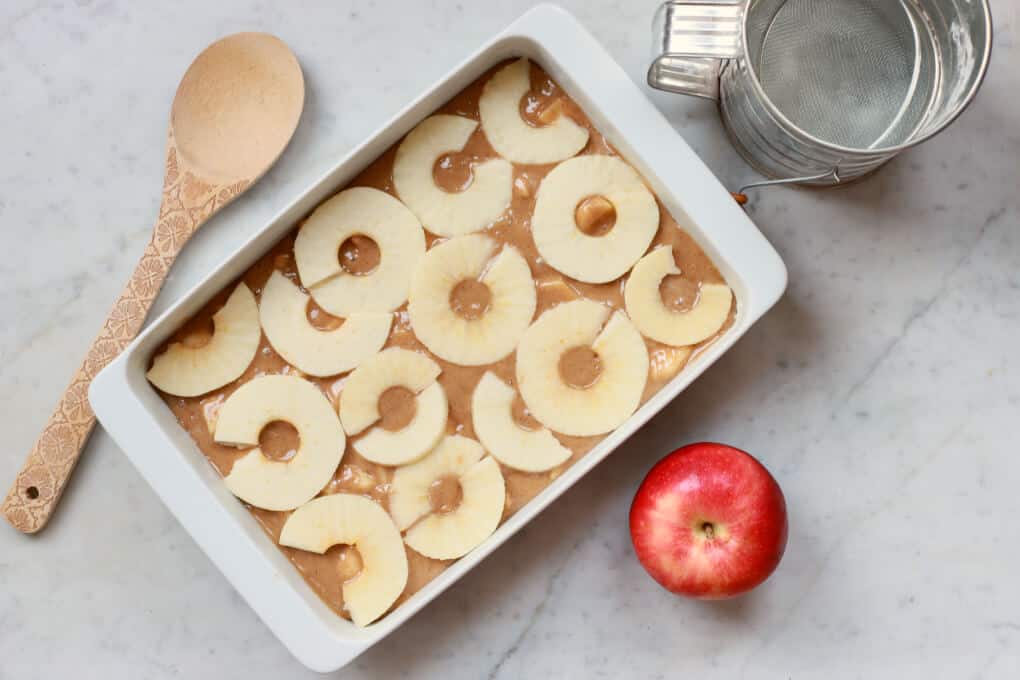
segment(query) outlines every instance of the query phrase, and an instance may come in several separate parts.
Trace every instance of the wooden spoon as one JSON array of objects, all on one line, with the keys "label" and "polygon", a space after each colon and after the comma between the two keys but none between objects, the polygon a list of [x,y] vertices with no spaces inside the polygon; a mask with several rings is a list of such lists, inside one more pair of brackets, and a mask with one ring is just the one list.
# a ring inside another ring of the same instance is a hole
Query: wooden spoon
[{"label": "wooden spoon", "polygon": [[190,66],[177,89],[171,112],[162,200],[154,234],[131,278],[20,471],[0,510],[11,524],[22,532],[35,533],[47,523],[96,421],[88,401],[88,388],[93,377],[128,345],[138,332],[178,253],[198,227],[256,182],[278,158],[294,133],[304,105],[304,81],[298,61],[286,45],[275,36],[259,33],[241,33],[218,40],[202,52]]}]

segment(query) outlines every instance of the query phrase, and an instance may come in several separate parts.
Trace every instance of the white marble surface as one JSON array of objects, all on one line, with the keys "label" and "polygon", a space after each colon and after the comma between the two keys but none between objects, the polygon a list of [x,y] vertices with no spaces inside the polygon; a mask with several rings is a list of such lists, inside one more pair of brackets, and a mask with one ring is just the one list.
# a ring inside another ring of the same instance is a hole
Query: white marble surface
[{"label": "white marble surface", "polygon": [[[1020,162],[1018,14],[1014,0],[993,0],[998,22],[996,53],[986,86],[974,107],[948,132],[852,188],[827,192],[777,190],[755,196],[749,212],[787,260],[792,281],[786,298],[736,348],[663,414],[523,532],[397,633],[341,673],[341,677],[492,678],[684,677],[757,678],[1020,678],[1020,450]],[[530,2],[279,2],[251,1],[7,0],[0,9],[0,217],[5,241],[0,268],[0,420],[5,434],[0,480],[10,481],[142,248],[157,208],[166,115],[175,83],[194,54],[217,36],[246,28],[273,31],[293,45],[306,70],[309,94],[302,127],[280,163],[256,189],[215,220],[189,245],[157,306],[164,308],[318,173],[478,44],[523,11]],[[283,649],[181,529],[107,437],[96,434],[53,523],[33,539],[0,527],[0,678],[82,677],[145,678],[311,678]],[[787,494],[792,523],[788,554],[774,579],[749,597],[724,604],[701,604],[670,597],[645,576],[632,554],[625,522],[632,493],[649,466],[675,445],[705,438],[726,441],[753,451],[773,470]],[[637,81],[642,81],[653,1],[565,1]],[[711,104],[655,94],[654,100],[729,187],[753,176],[726,143]]]}]

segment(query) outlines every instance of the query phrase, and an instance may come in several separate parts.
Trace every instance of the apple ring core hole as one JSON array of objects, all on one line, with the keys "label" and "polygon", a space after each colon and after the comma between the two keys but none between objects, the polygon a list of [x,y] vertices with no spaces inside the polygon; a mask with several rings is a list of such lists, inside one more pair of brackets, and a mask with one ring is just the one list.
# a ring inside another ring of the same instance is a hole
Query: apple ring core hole
[{"label": "apple ring core hole", "polygon": [[459,193],[465,191],[471,184],[473,179],[472,156],[463,152],[458,151],[444,154],[437,159],[433,167],[433,180],[437,187],[448,193]]},{"label": "apple ring core hole", "polygon": [[314,328],[321,331],[333,331],[343,325],[344,321],[342,318],[331,315],[319,306],[313,299],[309,298],[305,311],[308,322]]},{"label": "apple ring core hole", "polygon": [[357,234],[346,239],[340,246],[338,253],[339,262],[341,267],[346,273],[357,276],[362,276],[370,274],[378,267],[381,259],[381,253],[378,244],[368,236]]},{"label": "apple ring core hole", "polygon": [[259,435],[259,448],[264,456],[271,460],[279,462],[286,462],[293,458],[296,454],[300,445],[300,437],[298,431],[288,422],[277,420],[269,423],[262,429]]},{"label": "apple ring core hole", "polygon": [[473,279],[465,279],[456,284],[451,291],[449,301],[452,311],[459,316],[467,320],[475,320],[481,318],[489,308],[491,301],[491,291],[483,282]]},{"label": "apple ring core hole", "polygon": [[408,426],[414,418],[417,407],[417,400],[414,392],[402,386],[394,386],[383,391],[379,398],[378,407],[381,416],[380,424],[383,429],[391,432],[400,430]]},{"label": "apple ring core hole", "polygon": [[521,99],[519,103],[519,113],[523,121],[533,127],[540,128],[550,125],[564,113],[564,103],[562,98],[540,93],[530,89]]},{"label": "apple ring core hole", "polygon": [[519,394],[516,394],[511,405],[511,415],[514,423],[521,428],[529,431],[533,431],[541,429],[541,424],[532,416],[523,399]]},{"label": "apple ring core hole", "polygon": [[583,233],[592,237],[599,237],[607,235],[615,226],[617,217],[615,206],[604,196],[595,195],[586,197],[579,202],[575,209],[575,222],[578,229]]},{"label": "apple ring core hole", "polygon": [[181,344],[190,349],[198,349],[207,345],[211,340],[214,334],[214,323],[211,315],[202,314],[190,320],[180,329],[178,336]]},{"label": "apple ring core hole", "polygon": [[429,488],[429,502],[432,512],[443,514],[455,511],[462,501],[463,491],[457,476],[445,475],[433,481]]},{"label": "apple ring core hole", "polygon": [[579,346],[566,350],[560,357],[558,366],[561,379],[571,388],[582,390],[592,387],[598,380],[602,372],[602,363],[597,353],[589,346]]},{"label": "apple ring core hole", "polygon": [[362,572],[363,566],[363,560],[356,546],[348,544],[338,544],[328,549],[325,556],[335,562],[337,572],[342,582],[347,582],[355,578]]},{"label": "apple ring core hole", "polygon": [[680,275],[668,275],[660,282],[659,289],[660,297],[666,308],[674,312],[683,313],[688,312],[696,306],[699,297],[700,287],[697,283]]}]

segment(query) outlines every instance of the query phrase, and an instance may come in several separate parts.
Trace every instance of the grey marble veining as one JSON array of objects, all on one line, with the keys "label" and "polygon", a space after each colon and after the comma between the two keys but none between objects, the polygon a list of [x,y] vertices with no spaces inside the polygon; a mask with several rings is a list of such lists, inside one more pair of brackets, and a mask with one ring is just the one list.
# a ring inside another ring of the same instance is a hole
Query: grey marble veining
[{"label": "grey marble veining", "polygon": [[[1020,492],[1020,161],[1018,10],[1013,0],[994,0],[997,45],[987,83],[974,106],[949,131],[856,185],[833,191],[776,190],[754,194],[749,213],[781,252],[790,270],[790,291],[771,314],[675,403],[531,525],[402,629],[358,660],[340,677],[491,678],[1020,678]],[[326,167],[486,38],[526,9],[530,2],[348,2],[17,0],[0,5],[0,223],[5,239],[0,269],[0,412],[6,440],[0,459],[0,482],[11,479],[141,251],[158,206],[165,124],[174,85],[195,53],[221,34],[248,29],[272,31],[292,45],[305,67],[309,93],[304,120],[290,149],[260,185],[208,225],[185,251],[156,307],[164,309]],[[227,678],[314,677],[295,662],[222,578],[102,432],[94,438],[48,531],[31,539],[0,528],[0,677]],[[700,439],[722,440],[751,450],[773,470],[786,492],[792,520],[788,554],[775,577],[750,597],[705,605],[670,597],[643,574],[631,551],[625,520],[632,493],[649,466],[676,445]],[[653,0],[565,2],[637,81],[643,81]],[[726,185],[735,187],[754,176],[729,147],[711,104],[652,92],[650,96]]]}]

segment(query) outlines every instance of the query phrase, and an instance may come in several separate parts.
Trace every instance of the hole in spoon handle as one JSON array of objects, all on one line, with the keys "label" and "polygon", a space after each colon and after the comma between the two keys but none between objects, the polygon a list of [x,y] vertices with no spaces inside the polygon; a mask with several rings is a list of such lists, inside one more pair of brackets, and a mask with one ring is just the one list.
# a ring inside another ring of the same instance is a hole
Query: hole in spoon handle
[{"label": "hole in spoon handle", "polygon": [[9,523],[23,533],[35,533],[44,527],[56,506],[84,445],[95,426],[95,419],[87,400],[87,390],[90,379],[79,369],[37,441],[29,453],[25,462],[0,509]]},{"label": "hole in spoon handle", "polygon": [[147,313],[167,274],[169,265],[180,246],[175,244],[173,252],[164,252],[159,241],[160,228],[156,228],[156,235],[148,246],[131,279],[111,311],[103,327],[84,360],[61,397],[57,406],[29,454],[14,483],[0,507],[0,511],[11,525],[25,533],[35,533],[45,526],[56,506],[83,448],[97,422],[88,400],[88,390],[92,380],[140,331]]}]

